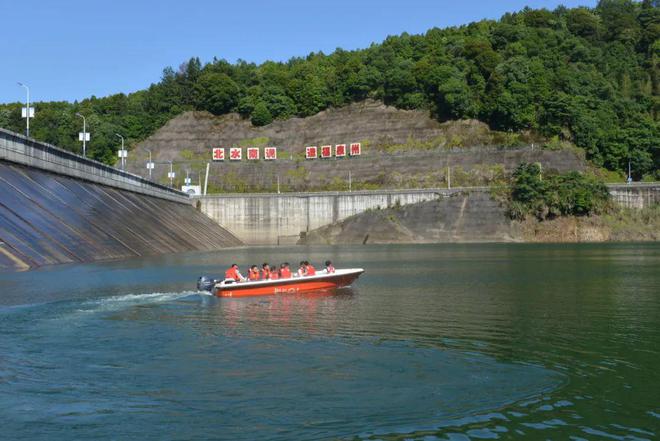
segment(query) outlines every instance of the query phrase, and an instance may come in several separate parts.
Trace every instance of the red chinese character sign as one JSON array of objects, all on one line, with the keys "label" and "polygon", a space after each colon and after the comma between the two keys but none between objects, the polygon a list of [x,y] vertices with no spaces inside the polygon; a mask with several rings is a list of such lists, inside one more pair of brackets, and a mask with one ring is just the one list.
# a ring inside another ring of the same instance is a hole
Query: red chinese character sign
[{"label": "red chinese character sign", "polygon": [[247,159],[250,160],[259,160],[259,152],[260,154],[259,148],[248,148],[247,151]]},{"label": "red chinese character sign", "polygon": [[361,143],[351,143],[350,146],[350,156],[360,156],[361,154]]},{"label": "red chinese character sign", "polygon": [[346,155],[346,145],[344,144],[339,144],[335,146],[335,156],[338,157],[345,157]]},{"label": "red chinese character sign", "polygon": [[236,160],[240,161],[242,158],[242,150],[241,148],[233,147],[230,149],[229,156],[230,154],[230,160]]},{"label": "red chinese character sign", "polygon": [[305,148],[306,155],[306,159],[313,159],[317,158],[318,154],[317,152],[318,148],[315,146],[309,146]]},{"label": "red chinese character sign", "polygon": [[213,161],[224,161],[225,159],[225,149],[223,148],[213,148],[212,151],[212,157]]},{"label": "red chinese character sign", "polygon": [[275,147],[265,147],[264,150],[264,159],[267,160],[276,160],[277,158],[277,148]]},{"label": "red chinese character sign", "polygon": [[325,146],[321,146],[321,158],[331,158],[332,154],[332,146],[330,145],[323,145]]}]

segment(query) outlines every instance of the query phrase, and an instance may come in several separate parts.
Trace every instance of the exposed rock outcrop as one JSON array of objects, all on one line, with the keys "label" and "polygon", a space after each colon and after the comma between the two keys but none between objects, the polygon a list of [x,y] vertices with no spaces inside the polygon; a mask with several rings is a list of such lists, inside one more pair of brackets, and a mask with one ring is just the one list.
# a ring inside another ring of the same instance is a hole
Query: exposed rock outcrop
[{"label": "exposed rock outcrop", "polygon": [[322,243],[431,243],[454,242],[499,242],[519,240],[512,222],[505,215],[505,209],[485,192],[464,192],[437,200],[379,210],[372,210],[315,230],[307,234],[305,242],[309,244]]},{"label": "exposed rock outcrop", "polygon": [[615,241],[660,241],[660,209],[658,205],[640,210],[613,208],[611,212],[603,215],[588,217],[562,217],[541,222],[531,218],[523,222],[513,221],[507,217],[505,208],[485,192],[464,192],[450,197],[426,202],[365,212],[309,232],[303,242],[307,244],[411,243],[484,242],[592,242]]}]

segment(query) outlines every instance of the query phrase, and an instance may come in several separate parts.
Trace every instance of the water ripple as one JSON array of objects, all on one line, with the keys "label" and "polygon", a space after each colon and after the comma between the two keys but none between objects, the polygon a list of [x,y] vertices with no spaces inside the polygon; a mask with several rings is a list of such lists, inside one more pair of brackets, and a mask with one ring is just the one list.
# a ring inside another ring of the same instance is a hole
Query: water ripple
[{"label": "water ripple", "polygon": [[[0,287],[14,290],[11,299],[24,298],[26,305],[0,307],[0,415],[3,436],[12,439],[163,439],[249,439],[380,439],[657,439],[660,348],[660,246],[441,246],[306,248],[310,260],[332,260],[368,269],[356,288],[331,295],[300,295],[246,299],[218,299],[190,290],[199,272],[222,266],[221,256],[209,255],[70,267],[2,276]],[[284,253],[301,253],[300,249],[280,249],[236,250],[232,260],[295,260]],[[53,296],[47,298],[43,287],[50,287]]]}]

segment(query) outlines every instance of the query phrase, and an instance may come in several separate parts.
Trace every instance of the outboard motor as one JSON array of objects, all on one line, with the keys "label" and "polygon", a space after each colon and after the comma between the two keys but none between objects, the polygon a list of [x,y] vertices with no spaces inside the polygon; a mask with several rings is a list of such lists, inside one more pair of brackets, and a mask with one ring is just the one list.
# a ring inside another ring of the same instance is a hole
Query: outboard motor
[{"label": "outboard motor", "polygon": [[214,286],[217,281],[213,278],[209,276],[200,276],[197,282],[197,289],[200,291],[205,291],[212,292]]}]

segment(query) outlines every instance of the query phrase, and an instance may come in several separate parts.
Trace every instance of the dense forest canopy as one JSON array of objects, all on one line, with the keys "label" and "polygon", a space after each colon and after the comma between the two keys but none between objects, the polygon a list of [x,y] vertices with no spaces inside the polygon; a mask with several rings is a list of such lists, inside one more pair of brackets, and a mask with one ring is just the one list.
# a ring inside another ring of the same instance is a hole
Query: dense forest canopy
[{"label": "dense forest canopy", "polygon": [[[31,136],[79,152],[81,148],[77,138],[81,123],[75,112],[86,114],[92,140],[88,147],[90,156],[109,163],[115,162],[117,140],[113,133],[122,133],[132,145],[146,138],[169,119],[185,110],[205,110],[218,115],[236,111],[258,125],[295,116],[307,117],[331,106],[338,107],[370,97],[404,109],[427,109],[439,120],[474,118],[487,122],[493,129],[511,131],[531,130],[575,142],[595,164],[614,170],[627,170],[629,159],[636,179],[648,174],[660,178],[660,1],[601,0],[595,8],[528,9],[504,15],[499,21],[485,20],[458,27],[430,30],[424,35],[398,35],[362,50],[348,51],[340,49],[329,55],[316,53],[282,62],[251,63],[239,60],[235,65],[217,58],[205,65],[194,57],[177,69],[165,68],[161,81],[140,92],[85,99],[80,102],[42,102],[35,105],[37,114],[32,123]],[[0,105],[0,126],[19,132],[25,130],[18,103]]]}]

